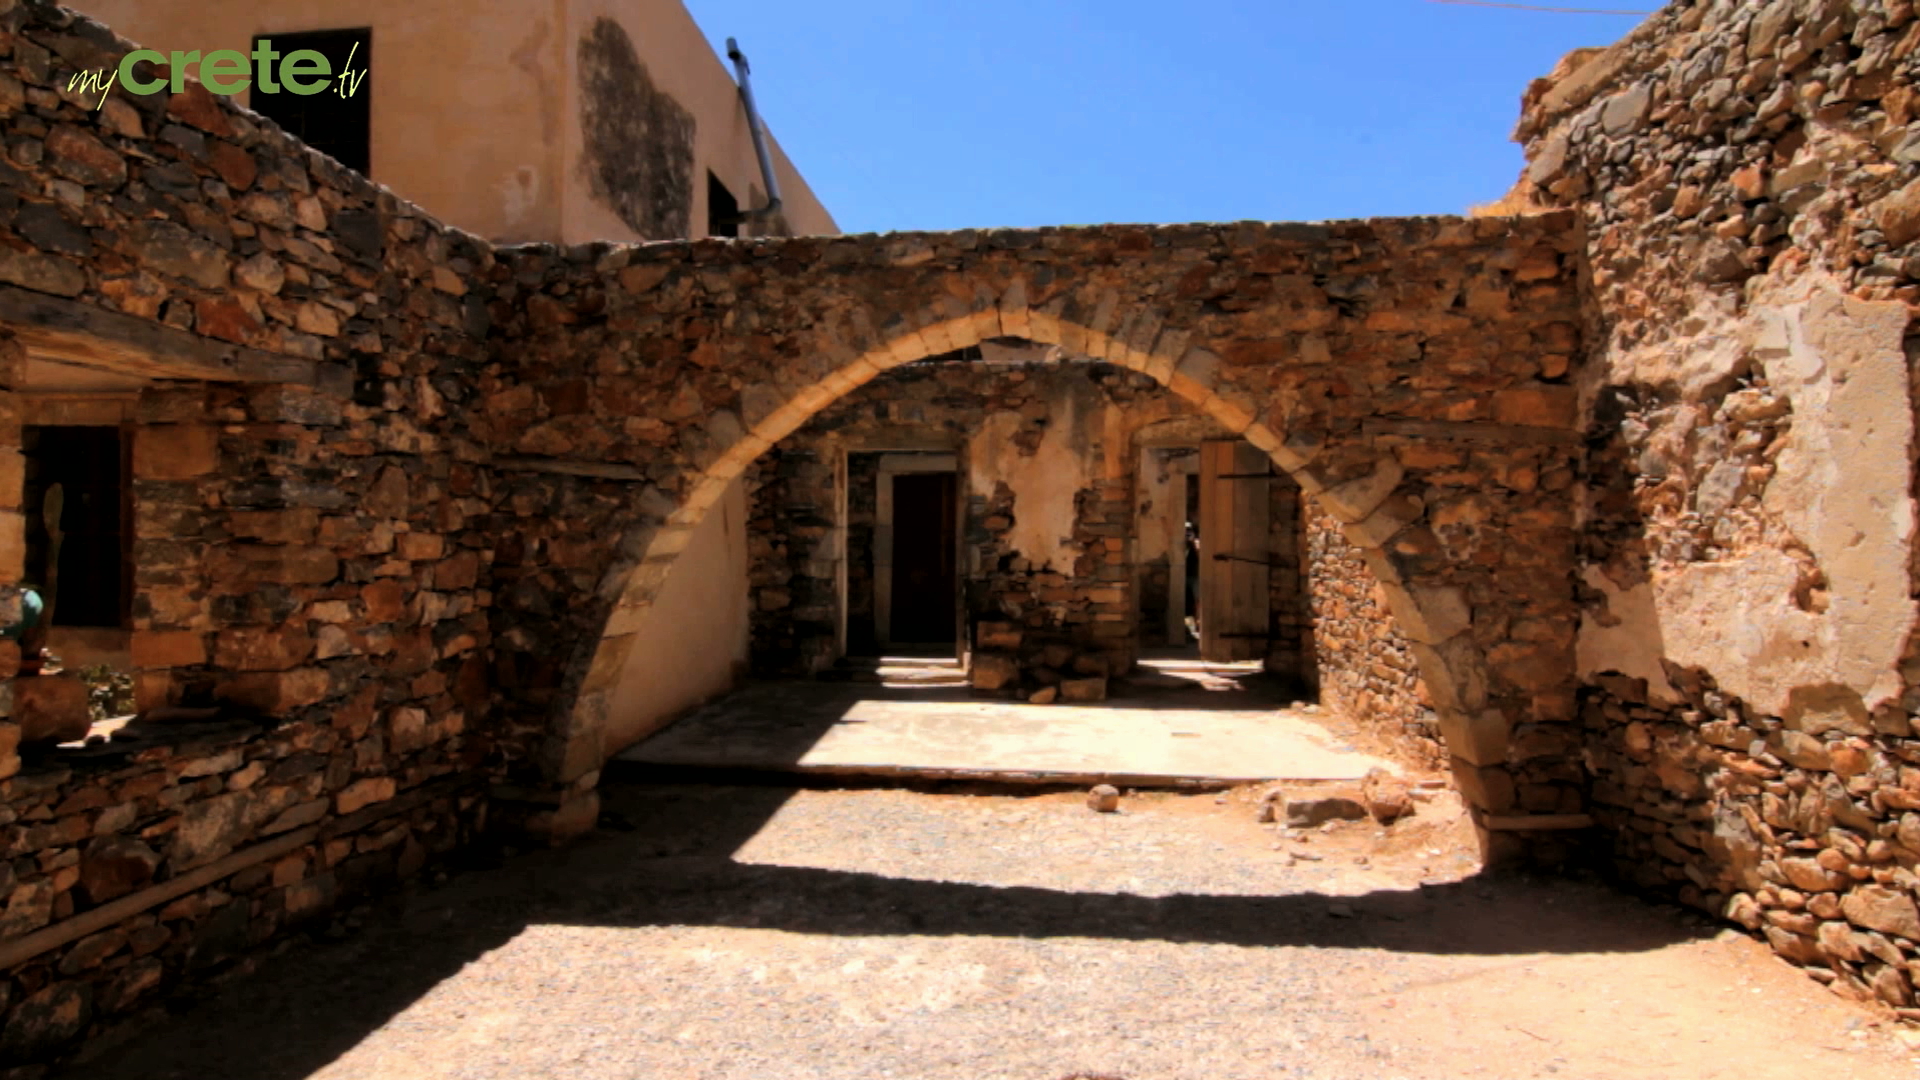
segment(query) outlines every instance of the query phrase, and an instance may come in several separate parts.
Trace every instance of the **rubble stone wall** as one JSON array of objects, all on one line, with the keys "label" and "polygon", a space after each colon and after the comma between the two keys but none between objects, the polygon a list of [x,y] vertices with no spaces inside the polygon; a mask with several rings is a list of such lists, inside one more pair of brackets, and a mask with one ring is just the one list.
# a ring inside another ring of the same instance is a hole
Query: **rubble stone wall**
[{"label": "rubble stone wall", "polygon": [[[161,712],[90,756],[19,745],[26,705],[45,696],[47,676],[10,678],[0,739],[0,862],[7,876],[3,1039],[40,1055],[223,950],[199,942],[261,942],[371,883],[457,841],[479,821],[463,782],[487,783],[487,812],[562,838],[593,825],[599,769],[622,735],[609,710],[654,598],[703,518],[767,450],[884,370],[1007,337],[1056,346],[1156,385],[1264,451],[1340,527],[1375,576],[1427,684],[1454,769],[1493,855],[1551,851],[1586,789],[1574,703],[1575,371],[1582,352],[1575,216],[1085,228],[496,249],[448,228],[193,83],[179,94],[82,96],[65,89],[73,72],[113,67],[131,46],[89,21],[36,1],[0,5],[0,327],[0,620],[14,618],[24,567],[17,418],[43,359],[71,360],[147,379],[135,411],[136,606],[132,645],[142,709],[212,709],[225,734],[167,728]],[[1131,511],[1128,485],[1096,469],[1077,487],[1066,529],[1106,567]],[[1005,514],[998,483],[982,488],[980,551],[1026,550],[1032,512]],[[88,875],[146,875],[151,884],[102,904]],[[1033,450],[1077,469],[1079,456],[1042,434]],[[993,452],[1018,454],[1018,413]]]},{"label": "rubble stone wall", "polygon": [[177,980],[289,929],[459,844],[480,822],[489,767],[489,472],[460,415],[488,357],[483,279],[493,254],[193,83],[181,94],[69,94],[72,72],[113,66],[128,46],[94,23],[37,3],[0,10],[0,115],[8,134],[0,184],[0,622],[16,619],[25,575],[19,426],[44,358],[97,365],[149,380],[132,407],[135,601],[131,630],[141,719],[89,750],[19,744],[33,709],[71,705],[54,676],[17,677],[18,645],[0,644],[8,720],[0,720],[0,1063],[47,1057]]},{"label": "rubble stone wall", "polygon": [[[496,494],[517,551],[496,558],[498,665],[511,682],[508,704],[531,730],[546,709],[549,735],[536,758],[548,783],[569,790],[566,813],[592,806],[591,785],[608,753],[607,688],[617,684],[640,620],[706,510],[754,461],[835,402],[904,364],[1007,338],[1022,338],[1144,375],[1261,449],[1336,520],[1375,575],[1427,683],[1456,777],[1477,807],[1492,851],[1547,850],[1584,805],[1573,692],[1573,482],[1579,454],[1571,376],[1581,343],[1574,217],[1550,214],[1522,218],[1018,230],[503,250],[493,270],[496,362],[483,380],[473,432],[505,460],[540,463],[545,472],[498,473]],[[1128,514],[1128,490],[1104,483],[1074,503],[1074,526],[1102,538]],[[1125,595],[1112,614],[1131,619]]]},{"label": "rubble stone wall", "polygon": [[1588,441],[1578,658],[1594,808],[1624,874],[1746,924],[1788,959],[1844,994],[1882,999],[1917,1019],[1914,972],[1920,959],[1920,738],[1920,657],[1915,651],[1914,423],[1916,359],[1911,312],[1920,295],[1920,139],[1913,74],[1920,65],[1920,23],[1908,1],[1680,2],[1671,4],[1613,49],[1576,55],[1529,90],[1519,133],[1531,159],[1516,197],[1581,213],[1591,282],[1581,410]]},{"label": "rubble stone wall", "polygon": [[1339,530],[1337,521],[1323,513],[1311,513],[1306,526],[1308,601],[1315,676],[1321,701],[1430,764],[1445,763],[1445,746],[1410,644],[1392,620],[1382,588],[1359,551]]},{"label": "rubble stone wall", "polygon": [[[1033,694],[1067,680],[1104,679],[1130,670],[1142,638],[1143,619],[1165,622],[1165,593],[1151,615],[1131,607],[1139,540],[1133,503],[1141,433],[1177,427],[1186,440],[1230,437],[1216,420],[1199,415],[1149,377],[1109,364],[1042,362],[991,363],[957,358],[894,369],[829,407],[753,464],[754,667],[763,674],[813,674],[839,658],[840,575],[849,575],[845,633],[850,653],[865,655],[875,647],[873,596],[875,472],[882,451],[951,453],[967,481],[960,528],[969,552],[961,571],[969,625],[982,624],[975,646],[988,690]],[[1303,587],[1299,576],[1298,489],[1281,473],[1274,482],[1272,599],[1275,605],[1273,669],[1302,680]],[[834,463],[848,460],[846,539],[835,523],[842,492]],[[1033,536],[1014,540],[1028,517],[1044,523],[1036,537],[1050,549],[1037,553]],[[1076,460],[1065,468],[1056,448],[1067,448]]]}]

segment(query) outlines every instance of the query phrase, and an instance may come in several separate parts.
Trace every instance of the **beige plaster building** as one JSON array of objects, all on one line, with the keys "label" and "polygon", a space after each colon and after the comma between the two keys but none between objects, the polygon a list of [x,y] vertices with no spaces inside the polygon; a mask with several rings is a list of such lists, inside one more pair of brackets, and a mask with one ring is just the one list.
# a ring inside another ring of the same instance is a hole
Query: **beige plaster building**
[{"label": "beige plaster building", "polygon": [[[355,95],[367,111],[364,173],[447,223],[498,242],[579,242],[684,239],[714,234],[728,197],[743,211],[767,205],[748,121],[732,74],[678,0],[526,0],[477,4],[451,0],[274,0],[77,0],[76,6],[132,40],[157,50],[251,50],[255,39],[268,36],[282,52],[317,32],[331,32],[319,46],[338,66],[356,32],[361,46],[352,65],[369,73]],[[784,211],[774,221],[753,223],[744,233],[832,234],[839,228],[776,144],[769,145]],[[235,100],[257,110],[271,110],[251,86]],[[282,123],[313,146],[331,150],[327,139]],[[287,99],[293,105],[331,104],[334,98]],[[351,150],[334,156],[357,167]]]}]

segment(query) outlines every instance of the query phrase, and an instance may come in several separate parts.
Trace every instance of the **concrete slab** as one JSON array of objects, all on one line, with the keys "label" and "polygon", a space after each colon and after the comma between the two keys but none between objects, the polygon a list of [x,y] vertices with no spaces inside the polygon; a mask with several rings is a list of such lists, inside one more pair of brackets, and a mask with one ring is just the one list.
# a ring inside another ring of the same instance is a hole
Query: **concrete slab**
[{"label": "concrete slab", "polygon": [[1279,780],[1358,780],[1372,768],[1395,769],[1393,763],[1349,747],[1316,709],[1291,702],[1248,669],[1165,663],[1148,667],[1098,705],[1034,705],[973,698],[952,666],[926,661],[904,661],[875,668],[872,681],[758,683],[696,712],[621,754],[618,760],[652,765],[815,773],[985,778],[1140,785]]}]

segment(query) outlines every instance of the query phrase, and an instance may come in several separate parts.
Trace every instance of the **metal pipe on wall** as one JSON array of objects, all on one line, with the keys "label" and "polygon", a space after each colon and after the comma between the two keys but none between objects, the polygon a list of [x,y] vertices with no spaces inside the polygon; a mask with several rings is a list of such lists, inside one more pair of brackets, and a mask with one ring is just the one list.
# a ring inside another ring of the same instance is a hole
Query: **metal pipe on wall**
[{"label": "metal pipe on wall", "polygon": [[729,37],[726,43],[728,57],[734,65],[739,92],[749,122],[750,134],[769,201],[765,207],[747,211],[746,218],[750,220],[769,218],[781,210],[782,202],[763,124],[756,107],[750,84],[750,71],[747,59],[738,47],[736,39]]}]

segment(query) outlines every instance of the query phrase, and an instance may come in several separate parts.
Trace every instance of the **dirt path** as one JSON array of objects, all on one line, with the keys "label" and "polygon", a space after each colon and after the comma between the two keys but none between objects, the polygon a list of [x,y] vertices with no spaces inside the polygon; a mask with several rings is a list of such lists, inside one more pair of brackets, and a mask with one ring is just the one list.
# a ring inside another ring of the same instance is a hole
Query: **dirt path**
[{"label": "dirt path", "polygon": [[1388,833],[1358,824],[1290,839],[1254,822],[1253,794],[1131,796],[1117,815],[1091,814],[1078,796],[935,795],[893,790],[802,791],[752,787],[615,788],[609,830],[570,850],[529,855],[405,895],[362,917],[363,928],[339,943],[292,948],[63,1074],[95,1080],[522,1078],[918,1078],[1052,1080],[1085,1075],[1141,1080],[1267,1078],[1784,1078],[1912,1075],[1915,1061],[1878,1015],[1840,1001],[1740,937],[1584,882],[1472,877],[1458,822],[1437,806]]}]

